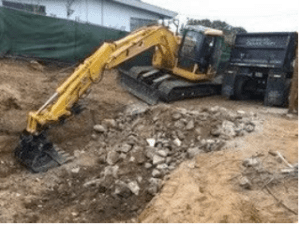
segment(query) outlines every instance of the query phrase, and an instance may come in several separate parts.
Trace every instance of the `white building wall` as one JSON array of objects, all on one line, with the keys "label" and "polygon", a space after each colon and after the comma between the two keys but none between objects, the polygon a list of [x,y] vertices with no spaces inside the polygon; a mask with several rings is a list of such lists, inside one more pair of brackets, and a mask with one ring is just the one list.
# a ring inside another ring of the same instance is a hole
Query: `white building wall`
[{"label": "white building wall", "polygon": [[113,27],[119,29],[123,27],[124,27],[126,31],[130,31],[130,18],[133,17],[142,19],[157,20],[159,19],[159,16],[152,14],[149,12],[133,8],[128,6],[117,4],[114,3],[109,1],[105,1],[103,13],[104,14],[103,19],[103,24],[104,26]]},{"label": "white building wall", "polygon": [[[90,23],[123,30],[130,31],[130,18],[133,17],[143,19],[155,20],[160,19],[158,15],[153,13],[138,9],[128,6],[109,1],[103,0],[75,0],[70,9],[75,10],[68,18],[67,13],[67,0],[8,0],[14,2],[19,2],[27,4],[31,4],[42,5],[46,7],[46,15],[54,17],[67,19]],[[2,0],[1,3],[2,6]]]}]

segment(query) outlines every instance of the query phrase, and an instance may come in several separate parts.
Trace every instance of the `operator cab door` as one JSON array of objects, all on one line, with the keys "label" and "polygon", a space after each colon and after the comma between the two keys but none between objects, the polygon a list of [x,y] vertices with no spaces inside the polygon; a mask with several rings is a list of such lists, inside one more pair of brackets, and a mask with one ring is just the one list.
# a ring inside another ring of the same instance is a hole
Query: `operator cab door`
[{"label": "operator cab door", "polygon": [[203,34],[195,31],[187,31],[180,48],[178,62],[178,67],[187,70],[191,72],[193,72],[195,68],[195,65],[198,65],[198,71],[202,73],[204,73],[207,69],[209,64],[210,58],[210,50],[213,46],[213,38],[209,37],[207,37]]}]

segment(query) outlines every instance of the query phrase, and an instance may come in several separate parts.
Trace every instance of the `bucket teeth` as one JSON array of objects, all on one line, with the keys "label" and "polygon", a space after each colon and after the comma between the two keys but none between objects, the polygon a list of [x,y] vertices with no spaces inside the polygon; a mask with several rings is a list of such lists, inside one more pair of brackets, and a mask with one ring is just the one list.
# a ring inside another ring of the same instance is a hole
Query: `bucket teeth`
[{"label": "bucket teeth", "polygon": [[56,150],[51,142],[47,138],[42,135],[37,136],[33,136],[25,133],[21,135],[19,145],[15,150],[15,155],[18,160],[30,170],[37,173],[40,172],[44,172],[51,168],[56,167],[71,161],[75,157],[72,157],[67,153],[61,150]]}]

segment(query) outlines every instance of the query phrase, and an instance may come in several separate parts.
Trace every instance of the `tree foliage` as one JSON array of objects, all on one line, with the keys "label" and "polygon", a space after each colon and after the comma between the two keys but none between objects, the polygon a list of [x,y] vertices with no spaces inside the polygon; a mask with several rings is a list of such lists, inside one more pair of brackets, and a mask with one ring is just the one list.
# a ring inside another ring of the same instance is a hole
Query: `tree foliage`
[{"label": "tree foliage", "polygon": [[221,30],[225,32],[236,33],[247,33],[246,29],[245,29],[242,27],[234,27],[230,25],[223,21],[218,20],[212,21],[211,21],[208,19],[198,20],[192,19],[188,19],[187,25],[200,25],[217,29]]},{"label": "tree foliage", "polygon": [[245,29],[242,27],[234,27],[230,25],[223,21],[218,20],[212,21],[208,19],[199,20],[193,19],[188,19],[187,25],[200,25],[216,29],[221,30],[224,32],[225,40],[229,45],[233,45],[234,43],[235,38],[236,34],[241,33],[247,33],[246,29]]}]

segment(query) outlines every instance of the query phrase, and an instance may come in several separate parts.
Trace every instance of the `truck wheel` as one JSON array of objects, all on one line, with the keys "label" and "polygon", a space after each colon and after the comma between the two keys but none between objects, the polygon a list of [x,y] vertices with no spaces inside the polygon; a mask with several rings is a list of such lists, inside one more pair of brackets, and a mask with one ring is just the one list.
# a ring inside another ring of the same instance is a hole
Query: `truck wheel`
[{"label": "truck wheel", "polygon": [[253,93],[253,88],[255,88],[255,85],[251,78],[243,76],[239,76],[241,77],[238,77],[235,84],[234,93],[234,98],[238,100],[246,100],[250,99]]}]

